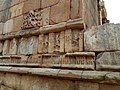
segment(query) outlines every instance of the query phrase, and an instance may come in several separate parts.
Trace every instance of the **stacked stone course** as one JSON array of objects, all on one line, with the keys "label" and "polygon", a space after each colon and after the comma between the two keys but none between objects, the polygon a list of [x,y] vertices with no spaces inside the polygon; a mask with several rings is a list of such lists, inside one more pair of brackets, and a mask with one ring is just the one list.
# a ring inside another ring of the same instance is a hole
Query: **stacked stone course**
[{"label": "stacked stone course", "polygon": [[[82,68],[94,69],[94,65],[95,56],[94,52],[90,52],[91,56],[89,56],[89,52],[83,52],[84,50],[84,34],[83,36],[86,27],[90,27],[94,25],[99,25],[99,20],[98,22],[99,17],[98,6],[97,7],[98,2],[97,0],[93,1],[93,0],[88,1],[82,0],[35,0],[34,2],[31,0],[15,0],[17,1],[12,0],[8,1],[9,0],[2,0],[1,3],[1,35],[0,39],[1,43],[0,42],[1,52],[1,65],[6,65],[6,63],[11,65],[20,64],[36,64],[40,66],[49,67],[54,67],[78,68]],[[93,14],[96,15],[96,18],[93,17]],[[92,64],[93,66],[90,68],[89,66],[89,62],[91,67]],[[70,58],[74,58],[74,60],[70,60]],[[36,58],[38,60],[36,60],[32,58]],[[14,58],[16,59],[14,63]],[[87,10],[89,14],[86,12]],[[88,58],[88,60],[86,59],[84,58]],[[81,65],[79,64],[83,64],[83,66]],[[70,54],[67,53],[72,53]],[[74,66],[71,65],[76,65]]]},{"label": "stacked stone course", "polygon": [[105,8],[104,3],[99,0],[0,0],[0,90],[61,90],[105,90],[106,87],[109,90],[114,90],[110,87],[114,86],[115,90],[119,90],[119,81],[120,81],[119,77],[120,73],[118,72],[120,67],[119,58],[119,36],[120,24],[107,24],[101,25],[107,22]]}]

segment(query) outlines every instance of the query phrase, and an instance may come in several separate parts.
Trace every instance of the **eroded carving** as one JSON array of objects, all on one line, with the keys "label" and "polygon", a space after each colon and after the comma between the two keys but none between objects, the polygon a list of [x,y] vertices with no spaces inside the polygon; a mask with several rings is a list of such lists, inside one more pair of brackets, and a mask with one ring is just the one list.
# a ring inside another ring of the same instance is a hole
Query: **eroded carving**
[{"label": "eroded carving", "polygon": [[40,10],[31,10],[28,14],[24,15],[23,19],[24,18],[23,26],[20,28],[25,29],[31,28],[40,27],[42,25],[42,21],[41,12]]}]

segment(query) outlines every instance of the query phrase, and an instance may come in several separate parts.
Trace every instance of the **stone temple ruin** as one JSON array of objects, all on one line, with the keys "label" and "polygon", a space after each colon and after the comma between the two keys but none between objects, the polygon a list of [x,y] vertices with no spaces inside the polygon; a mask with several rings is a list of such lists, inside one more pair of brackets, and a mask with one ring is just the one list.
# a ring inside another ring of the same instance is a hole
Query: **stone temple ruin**
[{"label": "stone temple ruin", "polygon": [[104,5],[104,1],[100,0],[0,0],[0,90],[120,90],[120,38],[119,39],[120,33],[120,24],[109,24],[107,19],[106,10]]}]

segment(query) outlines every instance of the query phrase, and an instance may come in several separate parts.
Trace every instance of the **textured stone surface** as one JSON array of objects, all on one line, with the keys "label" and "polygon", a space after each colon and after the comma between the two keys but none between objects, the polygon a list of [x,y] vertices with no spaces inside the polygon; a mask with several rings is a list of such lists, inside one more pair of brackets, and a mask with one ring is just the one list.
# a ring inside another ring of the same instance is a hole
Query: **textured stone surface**
[{"label": "textured stone surface", "polygon": [[3,34],[11,32],[13,29],[13,21],[14,23],[13,19],[11,19],[9,20],[4,23],[4,27]]},{"label": "textured stone surface", "polygon": [[120,88],[120,86],[114,85],[101,84],[100,85],[100,89],[98,90],[119,90]]},{"label": "textured stone surface", "polygon": [[119,39],[120,33],[120,25],[118,24],[103,24],[105,25],[95,27],[91,27],[93,28],[87,30],[84,34],[84,45],[85,51],[111,51],[120,50],[120,37]]},{"label": "textured stone surface", "polygon": [[[16,88],[19,89],[20,89],[20,77],[22,77],[18,74],[14,74],[14,75],[10,73],[8,73],[5,75],[4,82],[4,83],[6,86],[13,87],[16,89]],[[11,88],[10,90],[12,90]],[[3,90],[4,90],[4,89],[3,88]],[[9,90],[9,89],[8,88],[8,90]],[[14,89],[13,88],[13,90],[14,90]]]},{"label": "textured stone surface", "polygon": [[60,55],[48,54],[43,54],[42,57],[42,66],[49,67],[60,67],[61,63],[61,59]]},{"label": "textured stone surface", "polygon": [[78,52],[74,53],[68,53],[63,56],[62,61],[61,67],[62,65],[62,67],[71,68],[87,69],[93,69],[94,71],[95,64],[94,66],[95,57],[95,53],[93,52]]},{"label": "textured stone surface", "polygon": [[42,55],[33,55],[29,57],[27,61],[28,64],[40,64],[41,66],[42,62]]},{"label": "textured stone surface", "polygon": [[102,69],[106,70],[111,69],[116,70],[114,69],[119,70],[120,68],[120,59],[119,61],[120,57],[120,51],[115,51],[117,52],[103,52],[98,54],[96,58],[96,66],[97,70],[101,70]]},{"label": "textured stone surface", "polygon": [[4,23],[0,23],[0,34],[3,34],[4,27]]},{"label": "textured stone surface", "polygon": [[10,41],[9,40],[5,40],[4,42],[3,49],[3,55],[5,55],[9,53],[9,49]]},{"label": "textured stone surface", "polygon": [[48,53],[49,41],[49,34],[45,34],[44,37],[43,41],[44,39],[43,44],[43,53]]},{"label": "textured stone surface", "polygon": [[34,0],[34,3],[33,0],[26,0],[24,3],[23,9],[23,13],[26,13],[30,11],[31,10],[39,9],[40,8],[40,4],[41,2],[40,1],[42,0]]},{"label": "textured stone surface", "polygon": [[91,83],[83,82],[79,82],[78,86],[78,90],[99,90],[99,84],[95,83]]},{"label": "textured stone surface", "polygon": [[38,43],[38,53],[43,53],[43,49],[44,41],[44,34],[40,34],[39,36]]},{"label": "textured stone surface", "polygon": [[0,53],[2,56],[3,48],[3,42],[0,42]]},{"label": "textured stone surface", "polygon": [[72,52],[72,30],[70,29],[66,30],[65,31],[65,52]]},{"label": "textured stone surface", "polygon": [[54,44],[55,43],[54,39],[55,41],[54,37],[55,37],[54,33],[49,33],[49,42],[48,49],[48,53],[53,53],[54,51]]},{"label": "textured stone surface", "polygon": [[[23,30],[24,29],[37,28],[41,26],[42,26],[42,21],[41,12],[43,11],[37,10],[30,10],[26,15],[25,13],[23,17],[24,21],[23,19],[23,25],[21,26]],[[43,14],[43,13],[42,12],[42,14]],[[45,20],[45,17],[44,18]]]},{"label": "textured stone surface", "polygon": [[21,27],[23,23],[23,15],[22,15],[20,16],[19,16],[13,19],[14,23],[13,21],[13,28],[12,32],[16,31],[20,31],[21,29]]},{"label": "textured stone surface", "polygon": [[71,14],[71,19],[82,18],[83,9],[82,4],[82,0],[71,0],[71,12],[70,16]]},{"label": "textured stone surface", "polygon": [[35,36],[28,38],[22,38],[19,42],[19,47],[18,45],[19,49],[18,47],[18,53],[21,54],[29,55],[30,54],[37,54],[37,49],[38,45],[37,47],[38,43],[38,38]]},{"label": "textured stone surface", "polygon": [[23,10],[24,3],[19,3],[21,4],[18,4],[10,8],[11,19],[12,18],[18,16],[22,14]]},{"label": "textured stone surface", "polygon": [[51,7],[50,18],[50,24],[53,24],[63,22],[68,20],[69,19],[70,9],[70,0],[60,0],[59,3]]},{"label": "textured stone surface", "polygon": [[58,4],[60,0],[41,0],[41,8],[44,8],[52,6]]},{"label": "textured stone surface", "polygon": [[18,39],[14,38],[14,39],[10,41],[9,54],[17,54],[18,44]]},{"label": "textured stone surface", "polygon": [[[41,11],[42,23],[43,26],[48,25],[49,25],[49,21],[50,17],[49,19],[50,15],[50,7],[46,8]],[[52,0],[48,0],[50,1]],[[46,0],[44,0],[44,1],[45,1]]]},{"label": "textured stone surface", "polygon": [[[10,9],[6,9],[3,11],[1,11],[1,21],[5,23],[9,18],[10,20],[11,14],[10,13]],[[6,0],[6,1],[7,1],[8,0]]]},{"label": "textured stone surface", "polygon": [[0,90],[16,90],[7,86],[1,85],[0,88]]},{"label": "textured stone surface", "polygon": [[60,34],[60,51],[61,53],[65,52],[65,31],[62,31]]}]

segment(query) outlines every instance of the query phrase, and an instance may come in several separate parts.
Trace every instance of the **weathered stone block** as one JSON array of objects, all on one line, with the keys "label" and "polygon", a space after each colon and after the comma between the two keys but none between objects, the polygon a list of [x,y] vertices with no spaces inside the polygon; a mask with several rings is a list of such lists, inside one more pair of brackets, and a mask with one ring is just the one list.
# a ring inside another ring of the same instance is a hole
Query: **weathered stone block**
[{"label": "weathered stone block", "polygon": [[11,63],[11,61],[10,56],[6,55],[2,56],[0,56],[0,63]]},{"label": "weathered stone block", "polygon": [[71,12],[70,16],[71,14],[71,19],[82,18],[83,10],[82,4],[82,0],[71,0]]},{"label": "weathered stone block", "polygon": [[39,36],[38,43],[38,53],[43,53],[44,41],[44,34],[40,34]]},{"label": "weathered stone block", "polygon": [[49,84],[48,89],[49,90],[75,90],[74,83],[72,81],[64,80],[54,79],[50,79],[48,86]]},{"label": "weathered stone block", "polygon": [[19,3],[19,0],[12,0],[11,2],[11,6],[13,6]]},{"label": "weathered stone block", "polygon": [[11,15],[9,7],[8,9],[6,9],[2,11],[1,12],[1,19],[0,22],[1,20],[4,24],[9,18],[10,20]]},{"label": "weathered stone block", "polygon": [[34,3],[33,0],[26,0],[24,3],[23,9],[23,13],[26,13],[31,10],[39,9],[40,8],[41,0],[34,0]]},{"label": "weathered stone block", "polygon": [[119,61],[120,57],[120,51],[117,51],[113,52],[103,52],[98,54],[96,58],[96,66],[97,70],[101,70],[102,69],[107,70],[111,70],[109,69],[114,70],[119,70],[120,68],[120,59]]},{"label": "weathered stone block", "polygon": [[[50,11],[50,7],[46,8],[41,11],[42,23],[43,26],[48,25],[49,25],[49,21]],[[45,1],[46,0],[44,0],[44,1]],[[49,0],[49,1],[50,1],[51,0]]]},{"label": "weathered stone block", "polygon": [[61,58],[60,55],[50,54],[43,54],[42,57],[42,63],[43,61],[42,66],[49,67],[60,67],[61,62]]},{"label": "weathered stone block", "polygon": [[21,4],[18,4],[10,8],[11,16],[11,18],[21,15],[22,15],[24,3],[19,3]]},{"label": "weathered stone block", "polygon": [[[4,84],[7,86],[16,88],[14,89],[10,89],[11,90],[19,89],[20,90],[20,86],[21,76],[17,74],[15,74],[7,73],[5,76],[4,80]],[[9,89],[8,89],[8,90],[9,90]]]},{"label": "weathered stone block", "polygon": [[18,44],[18,39],[14,38],[10,41],[9,54],[17,54]]},{"label": "weathered stone block", "polygon": [[108,90],[119,90],[120,88],[120,86],[116,85],[110,85],[104,84],[100,84],[100,89],[98,90],[105,90],[103,89]]},{"label": "weathered stone block", "polygon": [[20,43],[19,44],[18,53],[21,54],[29,55],[30,54],[37,54],[38,40],[39,39],[35,36],[28,38],[23,38],[19,41]]},{"label": "weathered stone block", "polygon": [[9,51],[10,41],[9,40],[5,40],[4,42],[3,49],[3,55],[5,55],[9,53]]},{"label": "weathered stone block", "polygon": [[11,31],[17,31],[21,30],[21,29],[23,22],[23,15],[19,16],[13,19],[14,20],[13,25],[13,30]]},{"label": "weathered stone block", "polygon": [[65,31],[65,52],[72,52],[72,30],[70,29],[66,30]]},{"label": "weathered stone block", "polygon": [[[55,34],[54,38],[55,42],[54,47],[54,52],[60,52],[60,32],[56,33]],[[62,42],[62,41],[61,40],[61,42]]]},{"label": "weathered stone block", "polygon": [[49,42],[48,49],[48,53],[53,53],[54,51],[54,49],[55,37],[54,33],[49,33]]},{"label": "weathered stone block", "polygon": [[95,53],[93,52],[77,52],[75,53],[68,53],[63,56],[62,63],[62,67],[70,68],[74,68],[87,69],[93,69],[94,71],[95,64],[94,66],[95,58]]},{"label": "weathered stone block", "polygon": [[21,58],[22,60],[21,56],[13,55],[3,55],[5,56],[0,56],[0,63],[4,65],[5,63],[5,65],[16,64],[21,63]]},{"label": "weathered stone block", "polygon": [[50,24],[53,24],[63,22],[68,20],[69,19],[70,11],[70,0],[59,0],[61,1],[57,4],[51,7],[50,16]]},{"label": "weathered stone block", "polygon": [[42,55],[33,55],[29,57],[27,61],[27,64],[40,64],[41,66],[42,62]]},{"label": "weathered stone block", "polygon": [[0,88],[0,90],[16,90],[7,86],[1,85]]},{"label": "weathered stone block", "polygon": [[72,31],[72,51],[75,52],[79,51],[83,51],[83,32],[80,30],[76,30],[78,29]]},{"label": "weathered stone block", "polygon": [[3,34],[4,27],[4,23],[0,23],[0,34]]},{"label": "weathered stone block", "polygon": [[63,53],[65,52],[65,31],[61,31],[63,32],[60,32],[60,52]]},{"label": "weathered stone block", "polygon": [[52,6],[58,4],[60,0],[41,0],[41,8],[44,8]]},{"label": "weathered stone block", "polygon": [[91,83],[83,82],[79,82],[78,86],[77,84],[78,90],[99,90],[99,84],[95,83]]},{"label": "weathered stone block", "polygon": [[[45,79],[39,77],[38,79],[38,76],[34,76],[36,77],[28,75],[23,75],[21,78],[21,82],[20,86],[21,86],[20,90],[41,90],[46,87],[45,85],[47,84],[44,84],[48,82],[46,81],[45,83]],[[39,86],[39,87],[38,88],[38,86]],[[46,89],[45,88],[45,90],[46,90]]]},{"label": "weathered stone block", "polygon": [[70,29],[66,30],[65,31],[65,52],[74,52],[83,51],[83,31],[77,29],[73,30]]},{"label": "weathered stone block", "polygon": [[111,51],[120,50],[120,37],[119,39],[120,33],[120,25],[118,24],[103,24],[105,25],[94,27],[93,27],[90,29],[86,30],[86,32],[84,34],[84,45],[85,51]]},{"label": "weathered stone block", "polygon": [[2,6],[1,10],[3,10],[9,8],[11,5],[12,0],[1,0],[2,2]]},{"label": "weathered stone block", "polygon": [[63,22],[58,24],[52,25],[48,25],[41,27],[40,28],[40,33],[45,33],[58,32],[65,30],[66,30],[66,22]]},{"label": "weathered stone block", "polygon": [[44,36],[43,49],[43,53],[48,53],[49,41],[49,34],[45,34]]},{"label": "weathered stone block", "polygon": [[3,34],[5,34],[11,32],[13,29],[13,21],[14,23],[13,19],[12,19],[8,20],[8,21],[4,23],[4,27]]},{"label": "weathered stone block", "polygon": [[3,43],[4,42],[0,41],[0,55],[2,55],[3,51]]}]

